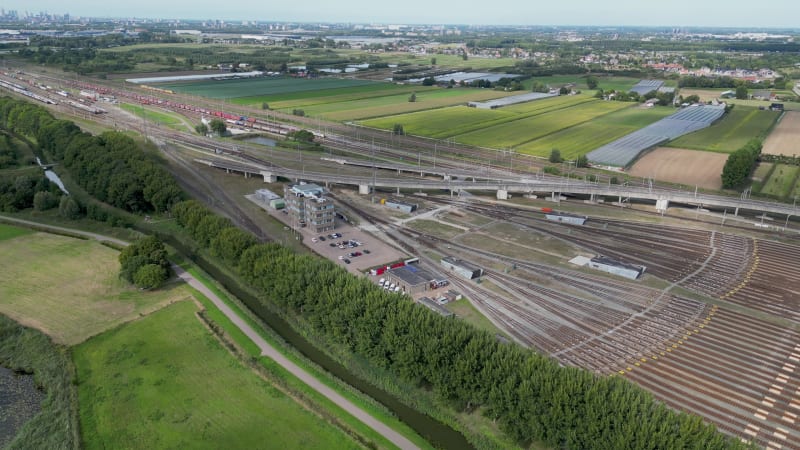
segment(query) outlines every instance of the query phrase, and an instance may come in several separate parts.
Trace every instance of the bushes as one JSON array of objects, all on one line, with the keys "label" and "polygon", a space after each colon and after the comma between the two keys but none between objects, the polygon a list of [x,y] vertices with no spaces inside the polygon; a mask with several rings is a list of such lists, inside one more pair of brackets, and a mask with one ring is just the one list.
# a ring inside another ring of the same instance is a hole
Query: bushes
[{"label": "bushes", "polygon": [[119,276],[141,288],[148,289],[157,288],[170,277],[170,264],[167,258],[167,252],[163,243],[156,236],[149,236],[139,240],[122,250],[119,256],[121,267]]},{"label": "bushes", "polygon": [[748,179],[757,161],[761,151],[762,146],[761,141],[755,139],[750,141],[743,147],[730,154],[723,168],[722,175],[722,187],[728,189],[742,186]]}]

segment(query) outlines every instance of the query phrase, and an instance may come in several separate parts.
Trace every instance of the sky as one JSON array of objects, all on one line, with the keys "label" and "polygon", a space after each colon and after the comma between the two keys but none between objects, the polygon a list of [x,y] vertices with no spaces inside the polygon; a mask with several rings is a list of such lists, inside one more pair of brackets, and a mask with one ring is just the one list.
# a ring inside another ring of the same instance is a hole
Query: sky
[{"label": "sky", "polygon": [[776,28],[800,28],[800,0],[773,0],[757,7],[750,3],[727,0],[675,0],[659,1],[637,0],[576,0],[562,1],[508,0],[498,3],[483,1],[441,1],[417,0],[384,1],[376,0],[304,0],[295,2],[270,0],[238,0],[234,2],[216,2],[197,0],[137,0],[129,1],[107,0],[0,0],[0,7],[6,10],[37,12],[44,11],[58,14],[69,13],[74,16],[164,18],[356,23],[413,24],[519,25],[626,25],[682,27],[699,26],[745,28],[759,27]]}]

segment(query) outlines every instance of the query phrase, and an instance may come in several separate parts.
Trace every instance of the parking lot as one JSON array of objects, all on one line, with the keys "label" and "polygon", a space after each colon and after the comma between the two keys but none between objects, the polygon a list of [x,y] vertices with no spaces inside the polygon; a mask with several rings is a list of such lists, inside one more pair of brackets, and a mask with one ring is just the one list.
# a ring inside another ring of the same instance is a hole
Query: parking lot
[{"label": "parking lot", "polygon": [[[400,260],[411,256],[379,240],[370,234],[336,218],[334,230],[323,234],[312,233],[309,228],[300,228],[296,230],[306,246],[316,253],[333,261],[353,273],[362,274],[368,269]],[[260,202],[255,201],[267,212],[288,227],[291,226],[289,216],[280,210],[275,210]],[[349,241],[360,242],[358,246],[348,247]],[[342,236],[332,239],[328,236],[334,232]],[[350,257],[346,255],[357,252],[362,254],[358,256]],[[339,244],[345,242],[344,249],[338,245],[333,246],[329,244]],[[345,258],[349,260],[349,265],[344,262]],[[320,239],[321,235],[324,241]]]}]

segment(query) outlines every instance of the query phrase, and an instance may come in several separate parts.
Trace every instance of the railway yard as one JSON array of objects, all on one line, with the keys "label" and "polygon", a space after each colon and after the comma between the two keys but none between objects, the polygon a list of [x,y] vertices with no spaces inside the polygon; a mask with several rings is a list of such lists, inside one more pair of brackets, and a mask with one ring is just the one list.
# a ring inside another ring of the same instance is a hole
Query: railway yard
[{"label": "railway yard", "polygon": [[[800,274],[797,269],[800,250],[795,231],[770,232],[743,221],[722,226],[716,216],[706,222],[668,214],[666,218],[637,208],[596,204],[585,208],[589,217],[583,226],[547,220],[542,212],[563,206],[539,199],[500,201],[483,193],[456,197],[446,192],[373,192],[373,197],[401,196],[420,205],[419,212],[407,214],[386,213],[370,196],[354,194],[352,187],[329,185],[336,203],[354,215],[358,236],[394,241],[386,262],[404,257],[396,249],[403,248],[407,256],[419,257],[421,266],[435,273],[443,273],[439,259],[453,255],[485,268],[479,282],[446,276],[497,329],[498,336],[547,354],[564,364],[583,368],[602,376],[625,377],[673,408],[698,415],[727,433],[771,449],[800,449]],[[270,239],[243,205],[249,201],[219,190],[209,172],[217,170],[194,163],[198,154],[213,155],[223,148],[232,162],[285,165],[344,174],[366,173],[374,177],[410,177],[388,170],[323,163],[318,154],[293,152],[224,141],[217,142],[176,130],[146,125],[114,106],[103,107],[104,113],[90,117],[105,127],[122,127],[150,135],[183,177],[183,187],[196,196],[216,199],[213,205],[264,240]],[[414,150],[405,152],[388,144],[386,132],[377,147],[366,140],[348,140],[357,130],[338,124],[325,124],[339,134],[317,131],[320,142],[328,148],[383,161],[465,170],[476,168],[467,148],[457,150],[462,159],[448,158],[431,141],[408,139]],[[166,102],[156,94],[65,80],[65,85],[158,106],[194,122],[211,112],[208,98],[192,108],[182,101]],[[634,281],[571,264],[568,260],[576,256],[604,255],[647,268],[643,276]],[[539,170],[532,161],[518,160],[503,167],[501,155],[486,156],[484,169],[498,175]],[[304,122],[290,125],[251,115],[250,129],[281,136]],[[312,243],[307,232],[304,242],[326,257],[335,258],[327,243]],[[236,175],[237,183],[257,189],[261,181]],[[580,211],[585,206],[582,199],[570,198],[563,205]],[[440,227],[423,227],[417,216],[424,213]],[[54,97],[49,107],[68,113],[69,109]],[[89,119],[87,109],[75,108],[70,114]],[[349,270],[366,272],[368,268],[355,263]],[[380,252],[369,258],[378,262]]]}]

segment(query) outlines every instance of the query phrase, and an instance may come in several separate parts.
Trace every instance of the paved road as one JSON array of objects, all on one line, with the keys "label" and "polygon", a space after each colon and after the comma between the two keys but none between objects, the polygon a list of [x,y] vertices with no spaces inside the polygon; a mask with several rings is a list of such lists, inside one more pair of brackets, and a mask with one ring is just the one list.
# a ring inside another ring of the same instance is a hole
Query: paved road
[{"label": "paved road", "polygon": [[232,310],[217,296],[191,275],[179,267],[173,266],[179,277],[208,298],[261,349],[261,356],[266,356],[272,359],[302,381],[329,399],[337,405],[382,435],[401,449],[414,449],[418,448],[414,443],[381,422],[330,388],[288,359],[267,342],[251,327]]},{"label": "paved road", "polygon": [[40,228],[48,229],[86,237],[100,241],[110,242],[122,246],[128,246],[129,242],[112,237],[75,229],[45,224],[37,222],[20,219],[3,215],[0,215],[0,221],[4,222],[15,223]]},{"label": "paved road", "polygon": [[[345,398],[288,359],[267,342],[226,304],[215,294],[180,266],[172,266],[177,275],[189,285],[204,295],[259,347],[262,356],[266,356],[272,359],[296,377],[371,428],[401,449],[418,449],[416,445],[409,440]],[[39,223],[0,215],[1,220],[10,222],[55,230],[88,237],[100,241],[107,241],[126,246],[130,243],[115,238],[84,231]]]}]

